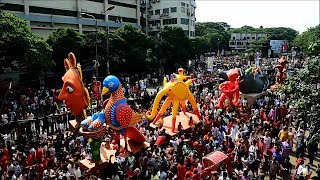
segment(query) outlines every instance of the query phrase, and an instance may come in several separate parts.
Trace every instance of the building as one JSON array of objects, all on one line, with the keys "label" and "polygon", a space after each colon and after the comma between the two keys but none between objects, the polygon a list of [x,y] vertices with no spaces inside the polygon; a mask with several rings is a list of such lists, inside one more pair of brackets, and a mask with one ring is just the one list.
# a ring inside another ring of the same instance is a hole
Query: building
[{"label": "building", "polygon": [[62,0],[57,2],[56,0],[0,0],[0,3],[5,5],[1,9],[15,13],[19,17],[26,20],[31,29],[34,33],[43,37],[47,38],[52,31],[60,27],[72,28],[82,33],[95,31],[96,23],[98,30],[106,30],[108,27],[112,31],[122,26],[126,23],[133,23],[137,28],[141,28],[140,21],[140,0]]},{"label": "building", "polygon": [[229,47],[234,51],[239,51],[246,50],[249,44],[253,41],[259,40],[261,38],[267,39],[267,34],[259,33],[232,33],[229,42]]},{"label": "building", "polygon": [[142,8],[147,9],[142,14],[147,23],[144,23],[144,29],[147,35],[155,36],[159,34],[163,26],[178,26],[182,28],[185,32],[188,37],[195,37],[195,22],[196,20],[195,15],[195,11],[196,5],[195,0],[140,0]]}]

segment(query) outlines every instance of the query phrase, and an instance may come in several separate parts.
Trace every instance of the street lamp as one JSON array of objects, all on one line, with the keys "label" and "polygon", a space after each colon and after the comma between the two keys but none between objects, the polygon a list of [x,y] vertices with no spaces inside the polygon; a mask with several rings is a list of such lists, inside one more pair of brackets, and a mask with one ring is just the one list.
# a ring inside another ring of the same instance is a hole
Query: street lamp
[{"label": "street lamp", "polygon": [[[109,69],[109,59],[108,61],[109,57],[109,26],[107,23],[106,28],[106,32],[107,30],[106,34],[107,38],[106,36],[107,53],[106,62],[107,68],[107,72],[108,76],[110,74]],[[107,10],[101,11],[101,14],[104,14],[105,13],[107,17],[107,11],[110,11],[114,9],[115,7],[116,6],[111,6],[106,9]]]},{"label": "street lamp", "polygon": [[95,64],[95,72],[96,70],[95,74],[97,81],[98,79],[98,68],[99,64],[98,57],[98,44],[97,35],[98,31],[97,26],[97,22],[96,18],[93,15],[86,13],[83,12],[79,14],[84,15],[92,18],[93,20],[94,18],[95,24],[95,62],[94,60]]}]

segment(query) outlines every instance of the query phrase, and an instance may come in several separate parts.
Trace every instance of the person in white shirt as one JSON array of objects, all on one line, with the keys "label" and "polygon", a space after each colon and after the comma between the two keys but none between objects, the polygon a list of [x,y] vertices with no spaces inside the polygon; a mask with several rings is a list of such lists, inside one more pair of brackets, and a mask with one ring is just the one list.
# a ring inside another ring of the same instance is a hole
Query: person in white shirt
[{"label": "person in white shirt", "polygon": [[2,123],[7,124],[8,122],[8,115],[4,113],[4,114],[1,115],[1,117]]}]

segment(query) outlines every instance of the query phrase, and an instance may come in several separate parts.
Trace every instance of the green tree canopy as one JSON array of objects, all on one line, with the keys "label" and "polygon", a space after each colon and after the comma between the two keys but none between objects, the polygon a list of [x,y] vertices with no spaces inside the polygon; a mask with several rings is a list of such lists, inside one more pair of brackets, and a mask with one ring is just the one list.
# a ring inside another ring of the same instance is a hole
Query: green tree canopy
[{"label": "green tree canopy", "polygon": [[55,70],[59,72],[61,71],[62,72],[64,67],[63,63],[69,52],[71,52],[75,53],[77,59],[82,59],[81,56],[84,52],[81,51],[83,47],[85,41],[84,40],[84,35],[72,29],[68,28],[68,29],[64,28],[60,28],[56,30],[48,37],[47,42],[51,47],[53,51],[52,54],[52,58],[56,64],[55,69]]},{"label": "green tree canopy", "polygon": [[25,21],[19,18],[15,15],[11,13],[5,12],[0,12],[0,62],[3,67],[9,67],[16,70],[32,72],[40,72],[46,70],[52,66],[51,55],[51,50],[48,44],[41,38],[32,33],[30,29],[27,25]]},{"label": "green tree canopy", "polygon": [[208,51],[216,51],[218,50],[227,49],[229,45],[230,34],[225,30],[230,28],[230,27],[227,23],[223,22],[205,22],[203,23],[196,23],[195,30],[196,28],[196,36],[203,36],[209,39],[208,44],[209,48]]},{"label": "green tree canopy", "polygon": [[306,31],[296,37],[293,42],[294,46],[296,46],[298,47],[309,56],[315,56],[320,54],[320,25],[317,26],[312,28],[310,28]]},{"label": "green tree canopy", "polygon": [[[153,46],[151,39],[147,37],[145,33],[140,30],[135,28],[132,24],[127,24],[121,28],[117,29],[115,32],[110,35],[110,53],[112,61],[113,67],[110,68],[112,72],[114,70],[120,72],[145,72],[148,68],[150,64],[148,63],[147,58],[148,60],[147,53],[149,57],[150,55],[150,50]],[[148,53],[149,49],[149,55]]]},{"label": "green tree canopy", "polygon": [[161,61],[161,62],[164,67],[164,69],[170,72],[176,71],[176,68],[180,67],[184,67],[187,63],[187,60],[191,58],[193,56],[192,51],[191,43],[189,39],[185,34],[184,30],[180,27],[170,27],[166,26],[161,30],[161,34],[160,36],[156,41],[156,55],[159,61]]},{"label": "green tree canopy", "polygon": [[320,115],[320,110],[319,112],[320,104],[320,93],[319,89],[320,77],[320,57],[310,59],[305,62],[302,69],[300,69],[299,73],[295,76],[289,80],[288,84],[286,84],[282,90],[289,96],[289,104],[297,109],[300,116],[302,118],[309,124],[308,120],[317,120]]}]

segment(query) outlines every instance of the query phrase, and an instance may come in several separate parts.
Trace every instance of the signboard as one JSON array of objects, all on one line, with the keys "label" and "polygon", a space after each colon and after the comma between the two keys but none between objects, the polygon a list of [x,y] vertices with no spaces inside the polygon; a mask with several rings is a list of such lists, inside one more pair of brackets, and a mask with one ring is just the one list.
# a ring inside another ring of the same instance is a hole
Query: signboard
[{"label": "signboard", "polygon": [[93,95],[95,100],[100,101],[101,99],[101,82],[99,81],[94,81],[92,85],[93,87],[92,86]]},{"label": "signboard", "polygon": [[270,40],[270,43],[271,49],[274,53],[279,54],[288,52],[289,48],[288,41],[286,40]]},{"label": "signboard", "polygon": [[213,70],[213,65],[214,57],[208,57],[207,60],[207,71],[208,71],[212,72]]}]

